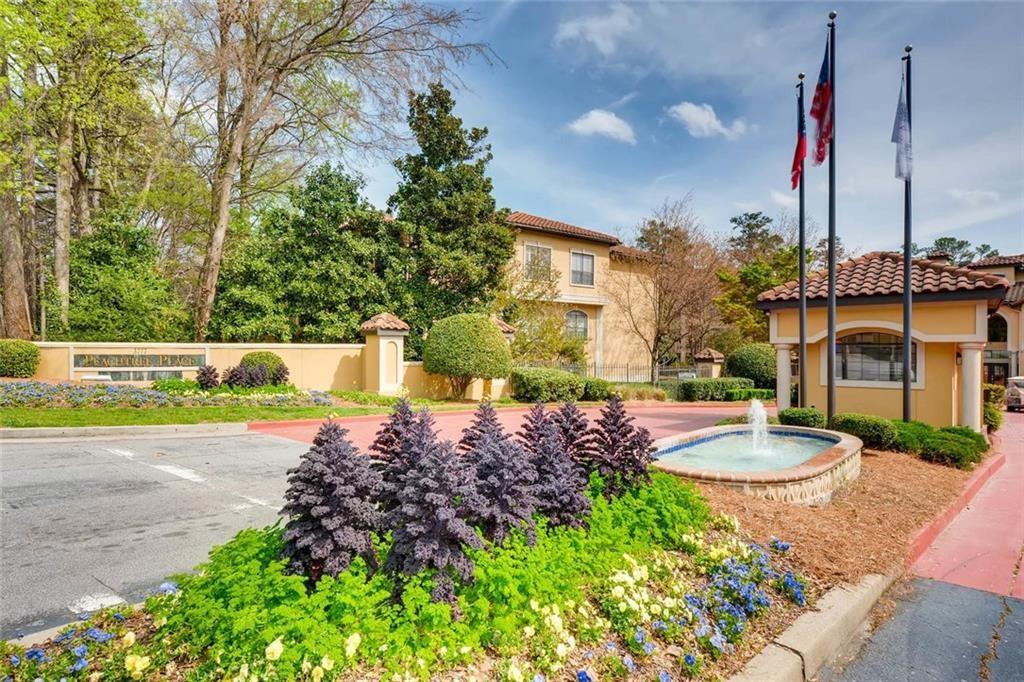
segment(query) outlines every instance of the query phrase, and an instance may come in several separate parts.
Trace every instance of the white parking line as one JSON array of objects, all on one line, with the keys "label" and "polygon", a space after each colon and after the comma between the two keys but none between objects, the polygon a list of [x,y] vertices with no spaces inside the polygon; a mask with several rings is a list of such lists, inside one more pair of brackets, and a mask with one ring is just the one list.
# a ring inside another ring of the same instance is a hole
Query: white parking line
[{"label": "white parking line", "polygon": [[206,480],[194,470],[172,464],[147,464],[147,466],[189,481],[200,483]]},{"label": "white parking line", "polygon": [[124,449],[114,448],[106,448],[107,451],[117,456],[123,457],[130,460],[134,460],[134,454],[130,451]]},{"label": "white parking line", "polygon": [[117,595],[109,593],[97,593],[86,595],[68,605],[68,610],[75,614],[97,611],[103,608],[123,603],[126,601]]}]

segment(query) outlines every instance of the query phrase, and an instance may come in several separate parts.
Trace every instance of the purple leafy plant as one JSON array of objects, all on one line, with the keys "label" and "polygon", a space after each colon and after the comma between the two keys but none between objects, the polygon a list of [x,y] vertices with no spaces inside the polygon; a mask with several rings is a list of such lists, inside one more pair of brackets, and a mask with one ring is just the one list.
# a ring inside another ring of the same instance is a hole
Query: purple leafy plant
[{"label": "purple leafy plant", "polygon": [[433,419],[426,410],[417,415],[412,410],[409,401],[403,398],[396,405],[388,419],[379,430],[369,448],[372,465],[382,476],[382,483],[378,495],[378,501],[385,512],[392,509],[398,505],[398,495],[404,484],[404,477],[411,471],[413,462],[422,452],[421,444],[425,442],[423,431],[433,429]]},{"label": "purple leafy plant", "polygon": [[587,418],[574,402],[566,402],[556,411],[550,417],[558,427],[570,457],[579,462],[587,462],[590,458],[590,452],[593,446],[592,432],[588,428],[589,424]]},{"label": "purple leafy plant", "polygon": [[482,540],[468,521],[476,494],[474,476],[467,459],[458,456],[451,442],[439,442],[428,413],[424,411],[403,438],[403,453],[399,460],[408,464],[409,469],[398,477],[397,505],[385,515],[385,526],[392,531],[393,542],[383,568],[396,577],[396,590],[401,590],[403,576],[412,576],[428,570],[434,571],[433,599],[454,604],[454,578],[469,583],[473,577],[473,563],[466,552],[466,548],[482,548]]},{"label": "purple leafy plant", "polygon": [[372,571],[378,567],[373,544],[373,534],[382,528],[382,514],[374,503],[381,481],[380,475],[371,466],[368,458],[360,454],[347,437],[348,432],[333,421],[327,421],[320,428],[311,448],[301,458],[299,466],[289,470],[285,504],[280,513],[288,519],[284,532],[283,557],[288,559],[288,571],[309,576],[312,585],[324,574],[335,576],[346,569],[355,557],[362,557]]},{"label": "purple leafy plant", "polygon": [[590,430],[592,445],[584,463],[588,470],[599,474],[603,481],[603,493],[607,498],[621,495],[624,491],[649,480],[648,468],[654,451],[650,435],[646,428],[633,426],[633,417],[627,415],[623,402],[618,396],[613,395],[601,410],[601,416],[596,422],[596,426]]},{"label": "purple leafy plant", "polygon": [[477,409],[469,426],[462,431],[463,435],[458,444],[458,449],[463,452],[470,452],[483,440],[493,437],[505,440],[509,437],[499,422],[496,411],[490,402],[482,402]]},{"label": "purple leafy plant", "polygon": [[202,390],[208,390],[215,388],[219,385],[219,378],[217,370],[212,365],[204,365],[197,370],[196,380]]},{"label": "purple leafy plant", "polygon": [[288,383],[289,370],[282,362],[269,374],[269,383],[276,385],[283,385]]},{"label": "purple leafy plant", "polygon": [[583,526],[591,508],[590,500],[584,493],[586,482],[582,468],[569,455],[558,427],[551,419],[540,423],[534,447],[532,459],[537,475],[533,490],[537,500],[537,510],[548,518],[551,524],[578,527]]},{"label": "purple leafy plant", "polygon": [[[475,468],[477,495],[473,498],[472,519],[491,541],[501,544],[513,528],[520,528],[525,532],[530,543],[535,542],[535,526],[533,517],[538,501],[534,492],[537,475],[529,455],[522,445],[510,437],[495,420],[492,426],[488,426],[476,432],[473,448],[465,455]],[[494,410],[484,403],[478,410],[476,424],[487,424],[487,409]]]},{"label": "purple leafy plant", "polygon": [[545,424],[552,421],[553,413],[546,412],[543,402],[537,402],[525,415],[520,429],[516,434],[523,446],[530,453],[531,457],[535,455],[542,436],[542,429]]}]

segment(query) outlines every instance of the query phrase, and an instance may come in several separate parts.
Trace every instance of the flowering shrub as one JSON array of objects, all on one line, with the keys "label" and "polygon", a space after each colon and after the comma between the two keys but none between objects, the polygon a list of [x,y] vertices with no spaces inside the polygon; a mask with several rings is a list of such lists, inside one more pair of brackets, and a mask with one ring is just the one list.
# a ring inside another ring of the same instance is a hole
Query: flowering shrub
[{"label": "flowering shrub", "polygon": [[333,404],[330,395],[321,391],[298,391],[293,387],[281,388],[282,392],[266,393],[256,389],[249,391],[199,392],[176,394],[154,389],[120,384],[92,385],[69,383],[51,383],[36,381],[0,383],[0,407],[62,408],[71,407],[79,408],[126,407],[182,407],[243,405],[262,406],[309,406]]}]

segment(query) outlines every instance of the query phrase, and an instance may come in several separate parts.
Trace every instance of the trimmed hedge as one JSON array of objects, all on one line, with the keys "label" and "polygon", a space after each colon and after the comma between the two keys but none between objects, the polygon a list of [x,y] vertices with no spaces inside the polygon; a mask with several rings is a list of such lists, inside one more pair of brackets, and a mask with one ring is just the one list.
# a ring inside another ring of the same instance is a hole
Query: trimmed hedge
[{"label": "trimmed hedge", "polygon": [[[748,420],[746,415],[738,415],[729,417],[716,422],[715,426],[743,424],[747,424]],[[769,415],[767,418],[767,424],[779,424],[780,422],[779,418],[774,416]]]},{"label": "trimmed hedge", "polygon": [[730,389],[725,392],[725,401],[747,401],[755,399],[762,400],[771,400],[775,398],[775,391],[771,389],[761,388],[755,388],[751,389]]},{"label": "trimmed hedge", "polygon": [[946,426],[938,430],[942,433],[947,433],[967,438],[972,441],[980,453],[987,451],[989,447],[988,442],[984,435],[968,427],[960,426]]},{"label": "trimmed hedge", "polygon": [[897,434],[895,426],[890,421],[878,416],[854,413],[840,413],[833,416],[832,429],[850,434],[861,439],[865,447],[876,449],[887,449],[895,442]]},{"label": "trimmed hedge", "polygon": [[279,355],[270,351],[254,351],[245,354],[240,361],[238,365],[251,369],[259,365],[266,366],[268,375],[273,376],[277,369],[285,365],[282,359]]},{"label": "trimmed hedge", "polygon": [[754,383],[751,379],[738,377],[723,377],[721,378],[700,378],[683,381],[678,384],[677,391],[677,399],[683,401],[726,401],[725,395],[728,390],[737,389],[754,389]]},{"label": "trimmed hedge", "polygon": [[983,420],[988,429],[993,432],[1001,428],[1003,420],[1003,412],[1001,406],[996,404],[986,402],[983,407]]},{"label": "trimmed hedge", "polygon": [[668,394],[665,388],[648,384],[618,384],[614,386],[613,391],[623,400],[645,400],[664,401],[668,399]]},{"label": "trimmed hedge", "polygon": [[588,377],[584,379],[584,391],[581,399],[591,401],[602,401],[608,399],[614,390],[612,382],[603,379],[592,377]]},{"label": "trimmed hedge", "polygon": [[477,378],[488,379],[507,377],[511,370],[511,356],[508,344],[499,328],[487,315],[476,313],[462,313],[443,318],[434,323],[425,341],[423,351],[423,367],[426,372],[447,376],[456,398],[461,398],[472,381]]},{"label": "trimmed hedge", "polygon": [[892,420],[893,425],[896,430],[896,437],[891,447],[898,451],[916,455],[921,453],[924,446],[925,439],[936,431],[928,424],[918,421],[903,422],[902,420]]},{"label": "trimmed hedge", "polygon": [[823,429],[826,428],[827,422],[825,414],[815,408],[790,407],[780,411],[778,414],[780,423],[784,425],[798,426]]},{"label": "trimmed hedge", "polygon": [[27,378],[33,377],[38,367],[40,360],[40,353],[39,348],[29,341],[18,339],[0,339],[0,376],[4,377]]},{"label": "trimmed hedge", "polygon": [[980,461],[983,450],[979,450],[977,443],[971,437],[944,430],[938,430],[925,437],[922,443],[921,458],[930,461],[951,465],[963,469],[968,469],[974,464]]},{"label": "trimmed hedge", "polygon": [[983,399],[986,404],[991,404],[999,406],[1005,404],[1006,394],[1006,387],[999,384],[984,383],[982,386],[983,390]]},{"label": "trimmed hedge", "polygon": [[563,402],[580,400],[584,394],[585,383],[582,377],[567,371],[549,368],[537,368],[526,367],[513,369],[511,375],[511,384],[512,396],[517,400],[525,402]]},{"label": "trimmed hedge", "polygon": [[725,364],[725,370],[730,377],[741,377],[751,379],[755,387],[765,389],[774,388],[776,380],[776,353],[772,345],[767,343],[755,343],[742,346],[727,356]]}]

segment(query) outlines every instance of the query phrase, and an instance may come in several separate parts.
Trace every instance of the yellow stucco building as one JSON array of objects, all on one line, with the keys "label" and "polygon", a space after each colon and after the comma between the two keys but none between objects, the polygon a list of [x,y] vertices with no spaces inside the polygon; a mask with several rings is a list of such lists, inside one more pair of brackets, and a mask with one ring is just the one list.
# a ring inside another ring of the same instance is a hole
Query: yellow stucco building
[{"label": "yellow stucco building", "polygon": [[[951,265],[943,260],[914,259],[912,266],[913,306],[912,339],[912,418],[938,426],[957,424],[981,430],[982,410],[983,353],[988,342],[989,315],[999,311],[1010,285],[1004,276]],[[837,319],[836,368],[836,411],[868,413],[894,419],[902,416],[902,255],[894,253],[873,252],[838,264],[836,276]],[[789,406],[792,382],[791,357],[799,347],[798,282],[792,281],[760,294],[757,305],[769,314],[769,339],[777,351],[777,393],[779,409]],[[827,399],[826,345],[827,341],[827,271],[816,271],[807,277],[807,357],[802,366],[807,373],[808,404],[823,410]]]},{"label": "yellow stucco building", "polygon": [[984,353],[984,373],[986,382],[1005,385],[1008,377],[1021,376],[1024,372],[1021,355],[1024,350],[1024,280],[1024,253],[1006,256],[998,256],[982,259],[966,266],[976,272],[1002,276],[1009,282],[1009,286],[1001,306],[993,312],[988,321],[987,343]]}]

